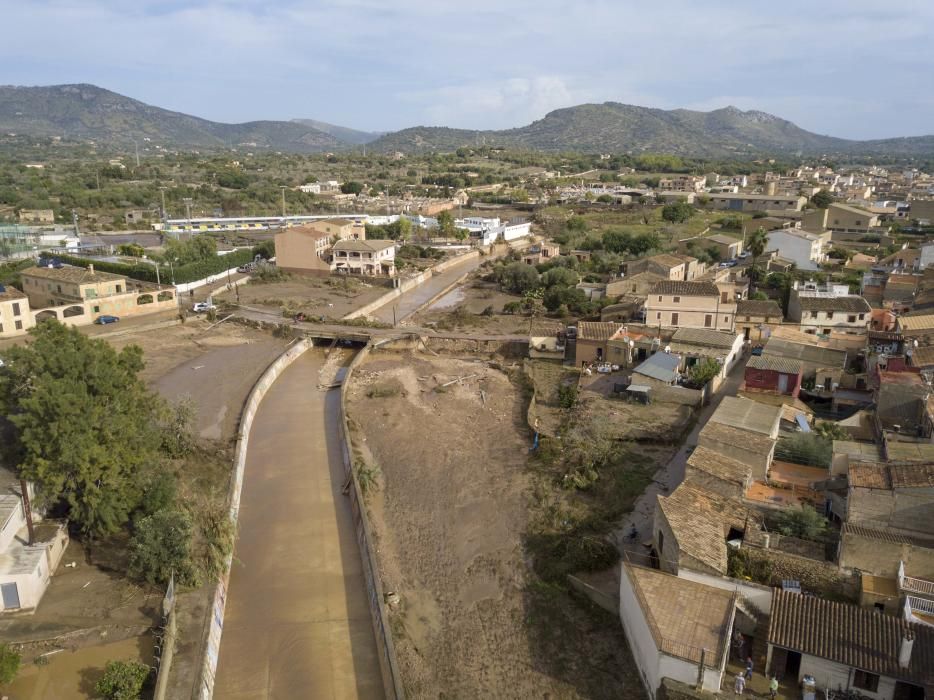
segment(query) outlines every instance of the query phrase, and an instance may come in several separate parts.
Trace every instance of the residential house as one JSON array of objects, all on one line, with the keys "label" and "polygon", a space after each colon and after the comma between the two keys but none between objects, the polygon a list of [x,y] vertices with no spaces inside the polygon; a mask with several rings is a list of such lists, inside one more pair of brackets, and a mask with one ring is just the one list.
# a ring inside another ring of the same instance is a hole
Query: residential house
[{"label": "residential house", "polygon": [[848,355],[846,351],[838,348],[832,348],[824,344],[818,344],[816,337],[814,343],[799,342],[773,334],[766,342],[761,356],[783,358],[801,361],[803,375],[805,379],[815,376],[818,370],[829,368],[842,370],[846,367]]},{"label": "residential house", "polygon": [[861,462],[850,464],[847,477],[846,523],[902,534],[931,537],[934,532],[934,463],[881,463]]},{"label": "residential house", "polygon": [[776,589],[773,593],[769,622],[766,673],[780,676],[796,685],[806,676],[813,678],[818,689],[853,691],[875,700],[922,700],[934,690],[934,627],[922,624],[912,624],[902,618],[814,596]]},{"label": "residential house", "polygon": [[10,286],[0,285],[0,338],[12,337],[23,334],[36,324],[31,312],[27,296],[22,292]]},{"label": "residential house", "polygon": [[677,241],[679,253],[692,255],[704,252],[711,254],[716,260],[727,260],[736,258],[742,251],[742,240],[723,234],[717,234],[710,236],[697,236]]},{"label": "residential house", "polygon": [[608,282],[606,286],[606,297],[611,298],[617,298],[623,296],[641,297],[643,301],[657,282],[671,278],[666,275],[650,271],[644,271],[629,275],[625,277]]},{"label": "residential house", "polygon": [[560,249],[557,244],[545,243],[539,243],[528,248],[522,259],[525,264],[532,265],[537,265],[550,259],[560,255]]},{"label": "residential house", "polygon": [[[775,447],[777,440],[765,434],[709,420],[699,435],[698,444],[749,465],[752,470],[752,475],[755,480],[764,480],[773,460]],[[779,408],[779,418],[782,410]]]},{"label": "residential house", "polygon": [[702,176],[684,175],[676,175],[674,176],[660,178],[658,186],[659,190],[683,193],[698,193],[702,192],[706,184],[706,177]]},{"label": "residential house", "polygon": [[395,243],[390,240],[375,240],[343,239],[334,244],[331,249],[332,255],[330,266],[332,272],[355,274],[367,276],[395,276],[394,260],[395,256]]},{"label": "residential house", "polygon": [[320,231],[327,233],[331,238],[331,240],[365,240],[365,224],[363,220],[337,218],[315,220],[311,226]]},{"label": "residential house", "polygon": [[838,560],[840,568],[846,571],[863,571],[879,577],[895,578],[903,568],[911,571],[913,575],[925,580],[934,580],[934,538],[925,538],[914,535],[896,533],[886,529],[879,529],[851,523],[843,523],[838,548]]},{"label": "residential house", "polygon": [[21,223],[28,223],[46,225],[55,223],[54,216],[54,211],[50,209],[23,209],[19,211],[18,218]]},{"label": "residential house", "polygon": [[934,262],[934,244],[927,244],[919,248],[903,248],[881,259],[876,266],[883,267],[892,272],[917,272],[923,269],[931,262]]},{"label": "residential house", "polygon": [[828,335],[833,331],[851,334],[864,335],[868,332],[872,309],[867,301],[861,296],[849,294],[846,285],[836,285],[819,288],[815,285],[801,285],[795,282],[795,286],[790,292],[788,308],[788,320],[799,325],[801,331],[810,334],[823,334]]},{"label": "residential house", "polygon": [[304,226],[288,228],[275,235],[276,264],[279,268],[289,272],[306,273],[325,275],[331,274],[329,261],[332,235],[326,231],[318,228],[313,224]]},{"label": "residential house", "polygon": [[888,275],[884,285],[882,300],[885,307],[897,313],[906,313],[912,309],[922,276],[914,274],[901,274],[893,273]]},{"label": "residential house", "polygon": [[656,284],[651,290],[646,302],[646,323],[662,326],[673,327],[708,328],[730,331],[734,330],[736,305],[734,288],[731,283],[717,283],[702,281],[663,281]]},{"label": "residential house", "polygon": [[766,404],[740,397],[727,396],[722,399],[720,404],[709,419],[709,423],[720,424],[762,435],[777,440],[782,412],[780,407]]},{"label": "residential house", "polygon": [[929,438],[931,434],[931,425],[928,408],[928,400],[931,395],[931,389],[919,374],[913,371],[899,372],[880,370],[878,374],[878,385],[875,391],[876,417],[879,429],[909,436],[908,440],[915,438]]},{"label": "residential house", "polygon": [[794,262],[798,269],[805,270],[816,270],[826,261],[830,243],[830,232],[816,233],[796,228],[775,229],[768,232],[768,245],[767,249],[776,251],[779,257]]},{"label": "residential house", "polygon": [[32,524],[32,537],[27,522],[19,482],[10,471],[3,469],[0,473],[0,564],[0,599],[4,613],[36,609],[69,542],[67,529],[63,523],[43,520],[37,510],[31,508]]},{"label": "residential house", "polygon": [[85,325],[93,323],[98,316],[107,315],[122,317],[177,310],[178,302],[174,287],[164,285],[160,286],[110,273],[96,271],[92,264],[86,268],[66,265],[61,267],[34,267],[23,270],[20,274],[24,291],[28,298],[36,322],[50,317],[70,325]]},{"label": "residential house", "polygon": [[761,195],[740,193],[733,194],[726,193],[722,194],[709,194],[710,205],[712,209],[751,212],[786,211],[795,212],[800,211],[807,201],[806,197],[798,196]]},{"label": "residential house", "polygon": [[674,190],[659,190],[654,193],[656,201],[661,204],[666,204],[678,202],[685,202],[689,204],[693,204],[697,197],[696,193],[690,192],[685,192]]},{"label": "residential house", "polygon": [[621,272],[628,278],[639,273],[650,272],[660,275],[664,279],[676,281],[692,281],[703,272],[703,266],[699,266],[697,259],[688,255],[663,253],[645,258],[626,262],[621,265]]},{"label": "residential house", "polygon": [[825,209],[816,209],[805,212],[802,218],[803,227],[815,230],[830,230],[834,232],[853,233],[867,233],[872,229],[879,226],[879,216],[867,210],[843,204],[835,203],[830,205]]},{"label": "residential house", "polygon": [[689,482],[684,482],[668,496],[657,496],[653,528],[653,544],[662,571],[677,575],[681,568],[712,574],[723,575],[727,574],[727,540],[741,538],[747,526],[748,509],[740,500],[725,498],[718,493],[711,493]]},{"label": "residential house", "polygon": [[736,325],[735,330],[743,334],[744,340],[752,342],[760,343],[771,335],[772,330],[783,322],[784,314],[778,302],[774,300],[738,300],[736,314]]},{"label": "residential house", "polygon": [[802,379],[802,363],[797,360],[761,355],[763,356],[751,356],[745,367],[744,390],[757,390],[786,395],[796,398],[800,391]]},{"label": "residential house", "polygon": [[578,322],[575,349],[575,362],[579,367],[595,362],[605,361],[608,357],[608,342],[618,337],[624,328],[621,323],[609,322]]},{"label": "residential house", "polygon": [[681,358],[677,355],[664,352],[657,352],[650,356],[632,370],[632,383],[653,387],[658,386],[671,386],[676,385],[679,377],[678,369],[681,363]]},{"label": "residential house", "polygon": [[742,499],[752,480],[752,469],[743,462],[699,444],[687,459],[685,480],[709,492],[717,494],[723,497],[737,500]]},{"label": "residential house", "polygon": [[742,336],[732,331],[719,331],[711,329],[681,327],[674,331],[667,348],[682,357],[682,370],[687,372],[696,364],[708,359],[716,361],[720,366],[719,378],[723,380],[741,358],[743,343]]},{"label": "residential house", "polygon": [[669,678],[713,693],[720,690],[730,647],[730,633],[736,613],[737,594],[652,569],[627,563],[621,565],[619,605],[621,622],[635,662],[649,697],[654,700],[662,678]]}]

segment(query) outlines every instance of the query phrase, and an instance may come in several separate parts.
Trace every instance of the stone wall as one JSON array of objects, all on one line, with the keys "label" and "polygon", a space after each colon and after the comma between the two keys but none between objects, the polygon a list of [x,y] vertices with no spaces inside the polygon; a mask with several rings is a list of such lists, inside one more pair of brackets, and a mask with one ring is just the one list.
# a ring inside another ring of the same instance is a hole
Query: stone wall
[{"label": "stone wall", "polygon": [[660,686],[656,695],[656,700],[716,700],[721,696],[713,693],[697,689],[684,683],[668,678],[663,678]]},{"label": "stone wall", "polygon": [[860,584],[858,576],[841,571],[833,563],[811,559],[772,549],[761,549],[753,547],[742,547],[752,562],[767,562],[771,568],[770,585],[780,587],[783,580],[796,580],[800,582],[802,589],[830,597],[836,600],[845,599],[854,603],[858,601]]},{"label": "stone wall", "polygon": [[842,536],[839,559],[840,567],[849,570],[859,570],[879,576],[896,577],[900,561],[904,562],[907,575],[934,581],[934,548],[923,547],[907,542],[895,543],[862,536],[847,530]]}]

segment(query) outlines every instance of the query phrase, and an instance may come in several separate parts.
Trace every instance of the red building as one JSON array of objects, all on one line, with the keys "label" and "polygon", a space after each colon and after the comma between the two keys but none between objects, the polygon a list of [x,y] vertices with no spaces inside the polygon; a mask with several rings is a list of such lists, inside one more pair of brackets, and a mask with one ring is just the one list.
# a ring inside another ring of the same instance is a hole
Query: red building
[{"label": "red building", "polygon": [[778,357],[758,356],[753,355],[749,360],[745,369],[745,388],[772,392],[797,398],[801,387],[802,375],[802,365],[800,361],[792,359]]}]

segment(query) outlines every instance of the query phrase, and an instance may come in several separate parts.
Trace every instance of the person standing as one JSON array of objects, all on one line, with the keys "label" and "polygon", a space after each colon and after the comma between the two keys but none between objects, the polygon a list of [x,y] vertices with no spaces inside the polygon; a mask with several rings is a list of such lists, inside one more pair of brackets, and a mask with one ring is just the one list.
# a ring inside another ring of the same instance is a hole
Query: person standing
[{"label": "person standing", "polygon": [[742,696],[745,688],[746,679],[742,673],[738,673],[736,677],[734,687],[734,694],[737,695]]},{"label": "person standing", "polygon": [[745,673],[745,677],[747,681],[752,679],[754,665],[751,657],[747,657],[746,662]]},{"label": "person standing", "polygon": [[770,680],[769,687],[769,694],[770,700],[775,700],[777,695],[778,689],[779,684],[777,678],[774,674]]}]

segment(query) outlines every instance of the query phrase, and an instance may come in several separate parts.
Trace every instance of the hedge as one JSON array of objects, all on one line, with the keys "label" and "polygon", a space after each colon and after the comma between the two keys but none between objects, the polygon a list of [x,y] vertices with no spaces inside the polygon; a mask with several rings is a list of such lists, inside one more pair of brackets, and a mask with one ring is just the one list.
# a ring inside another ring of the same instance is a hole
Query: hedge
[{"label": "hedge", "polygon": [[[259,251],[255,248],[239,250],[229,254],[174,267],[174,280],[177,285],[193,282],[251,262]],[[135,279],[151,282],[157,282],[156,266],[148,264],[130,264],[101,261],[67,255],[51,255],[43,253],[42,257],[55,258],[66,264],[83,267],[93,266],[99,271],[112,273]],[[173,274],[169,267],[162,265],[160,275],[163,282],[170,282]]]}]

